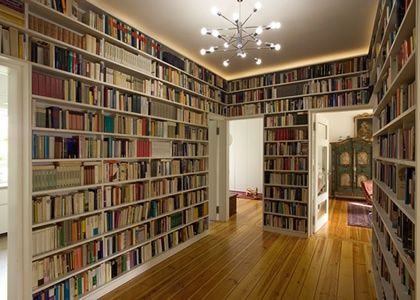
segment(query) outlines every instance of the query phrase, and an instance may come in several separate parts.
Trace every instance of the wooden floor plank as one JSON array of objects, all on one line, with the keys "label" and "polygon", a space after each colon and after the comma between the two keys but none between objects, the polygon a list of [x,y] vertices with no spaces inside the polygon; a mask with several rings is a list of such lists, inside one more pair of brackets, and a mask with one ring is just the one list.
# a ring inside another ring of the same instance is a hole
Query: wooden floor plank
[{"label": "wooden floor plank", "polygon": [[330,221],[315,235],[308,240],[261,231],[262,201],[238,199],[237,215],[225,223],[215,222],[210,224],[209,235],[147,271],[102,298],[103,300],[116,299],[253,299],[351,299],[375,299],[371,264],[371,230],[366,228],[347,226],[347,201],[336,200],[330,201],[329,211]]}]

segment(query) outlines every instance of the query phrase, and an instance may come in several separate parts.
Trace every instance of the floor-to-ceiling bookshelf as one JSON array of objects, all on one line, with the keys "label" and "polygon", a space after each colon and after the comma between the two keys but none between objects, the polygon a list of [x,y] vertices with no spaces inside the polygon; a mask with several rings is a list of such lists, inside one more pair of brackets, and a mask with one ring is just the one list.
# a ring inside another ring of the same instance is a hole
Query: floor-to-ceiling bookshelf
[{"label": "floor-to-ceiling bookshelf", "polygon": [[369,107],[370,92],[369,87],[369,75],[366,62],[366,57],[356,57],[337,61],[271,73],[234,80],[228,83],[229,93],[226,99],[226,114],[230,119],[241,118],[258,115],[264,118],[264,197],[263,228],[267,230],[305,237],[309,236],[310,194],[311,170],[309,166],[310,150],[310,112],[315,109],[331,110],[346,107],[354,109]]},{"label": "floor-to-ceiling bookshelf", "polygon": [[34,299],[53,297],[60,299],[87,297],[137,269],[155,264],[163,257],[175,252],[205,235],[208,227],[208,112],[223,114],[225,81],[220,77],[163,45],[87,2],[67,0],[65,9],[52,1],[26,1],[20,20],[0,20],[3,30],[11,31],[17,47],[2,54],[29,61],[31,66],[32,89],[30,106],[32,110],[32,199],[28,199],[32,204],[32,294]]},{"label": "floor-to-ceiling bookshelf", "polygon": [[417,48],[419,10],[416,6],[416,0],[408,1],[393,0],[395,1],[380,1],[371,44],[371,76],[373,80],[374,118],[374,140],[373,144],[374,172],[374,194],[372,224],[373,230],[372,241],[373,255],[372,260],[378,299],[416,299],[416,284],[418,273],[416,263],[417,205],[418,196],[415,189],[418,180],[416,176],[418,149],[418,140],[416,131],[419,127],[419,116],[417,106],[419,69],[416,52]]}]

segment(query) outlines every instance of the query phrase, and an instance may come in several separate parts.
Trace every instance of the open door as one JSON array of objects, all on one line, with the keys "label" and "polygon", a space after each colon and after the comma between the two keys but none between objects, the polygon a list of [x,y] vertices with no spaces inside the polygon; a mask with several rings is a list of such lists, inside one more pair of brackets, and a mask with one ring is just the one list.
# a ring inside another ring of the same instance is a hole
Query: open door
[{"label": "open door", "polygon": [[314,170],[313,174],[314,189],[312,194],[314,199],[313,212],[313,233],[317,232],[322,227],[328,222],[328,205],[329,197],[328,193],[329,189],[329,134],[329,127],[328,120],[319,116],[319,115],[314,114],[314,119],[313,146],[313,158],[314,164],[313,166]]}]

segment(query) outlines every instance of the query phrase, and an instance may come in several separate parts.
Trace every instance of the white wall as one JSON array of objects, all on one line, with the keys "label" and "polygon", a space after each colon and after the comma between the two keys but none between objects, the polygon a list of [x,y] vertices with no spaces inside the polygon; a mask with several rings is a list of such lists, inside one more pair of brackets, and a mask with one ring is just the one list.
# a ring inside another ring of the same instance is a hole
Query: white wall
[{"label": "white wall", "polygon": [[262,193],[263,189],[263,118],[250,118],[252,119],[235,120],[229,121],[230,146],[229,149],[229,189],[236,191],[245,191],[249,188],[258,188],[258,191]]},{"label": "white wall", "polygon": [[7,232],[8,216],[8,207],[7,203],[8,197],[7,189],[0,189],[0,234],[5,233]]},{"label": "white wall", "polygon": [[320,113],[319,115],[329,120],[329,142],[335,142],[344,139],[348,137],[354,137],[354,117],[361,114],[368,113],[372,113],[372,110],[360,110],[356,111],[335,112],[327,113]]}]

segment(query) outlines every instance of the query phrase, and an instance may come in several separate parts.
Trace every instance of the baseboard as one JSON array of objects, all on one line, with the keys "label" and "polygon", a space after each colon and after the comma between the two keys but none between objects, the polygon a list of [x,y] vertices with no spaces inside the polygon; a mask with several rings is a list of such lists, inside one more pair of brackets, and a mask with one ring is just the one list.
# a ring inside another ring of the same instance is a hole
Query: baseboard
[{"label": "baseboard", "polygon": [[108,283],[91,292],[85,296],[80,299],[87,300],[92,300],[97,299],[116,289],[117,288],[146,271],[150,269],[154,266],[160,263],[184,249],[208,235],[209,231],[207,229],[206,231],[183,243],[179,245],[174,248],[167,251],[154,258],[150,261],[145,263],[128,272],[121,276],[114,279]]}]

